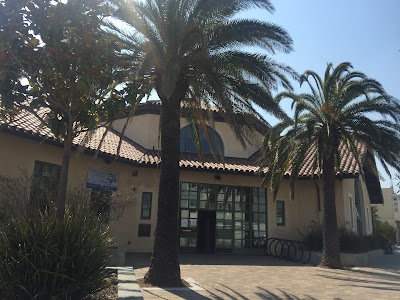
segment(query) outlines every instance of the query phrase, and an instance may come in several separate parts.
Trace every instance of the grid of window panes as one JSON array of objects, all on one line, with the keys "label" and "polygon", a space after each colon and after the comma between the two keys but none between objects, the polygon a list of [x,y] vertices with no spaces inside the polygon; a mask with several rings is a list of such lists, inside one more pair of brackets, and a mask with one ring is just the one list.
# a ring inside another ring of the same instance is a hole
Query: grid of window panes
[{"label": "grid of window panes", "polygon": [[197,244],[197,219],[198,197],[198,185],[195,183],[181,183],[180,188],[180,205],[181,209],[180,216],[180,246],[186,248],[196,248]]},{"label": "grid of window panes", "polygon": [[214,186],[216,194],[217,203],[216,224],[216,249],[229,249],[233,248],[233,191],[234,187],[228,186]]},{"label": "grid of window panes", "polygon": [[259,188],[236,188],[234,192],[235,206],[235,213],[234,217],[235,223],[234,230],[235,228],[235,248],[258,248],[261,244],[257,242],[257,238],[266,237],[266,212],[265,189]]},{"label": "grid of window panes", "polygon": [[181,183],[181,188],[180,197],[181,199],[180,206],[182,209],[186,208],[190,208],[197,209],[198,207],[198,185],[195,183]]},{"label": "grid of window panes", "polygon": [[141,219],[151,219],[151,215],[152,197],[152,193],[150,192],[143,192],[142,197],[141,215]]},{"label": "grid of window panes", "polygon": [[261,188],[240,187],[191,183],[181,183],[180,188],[181,222],[181,237],[180,241],[181,247],[196,247],[197,229],[197,213],[196,209],[216,210],[216,249],[249,248],[260,247],[256,240],[258,237],[266,237],[266,200],[265,189]]},{"label": "grid of window panes", "polygon": [[180,247],[195,248],[197,245],[197,225],[198,211],[194,210],[182,209],[181,212],[180,229],[181,227],[180,234]]},{"label": "grid of window panes", "polygon": [[199,208],[204,209],[216,209],[216,194],[217,186],[213,186],[204,184],[199,184]]}]

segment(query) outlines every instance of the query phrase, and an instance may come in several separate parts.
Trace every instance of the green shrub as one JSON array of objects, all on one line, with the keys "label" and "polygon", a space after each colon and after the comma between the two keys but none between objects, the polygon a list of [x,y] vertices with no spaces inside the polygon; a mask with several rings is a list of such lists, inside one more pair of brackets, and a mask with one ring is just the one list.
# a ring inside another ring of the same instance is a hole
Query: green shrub
[{"label": "green shrub", "polygon": [[365,252],[381,248],[383,247],[383,241],[381,237],[377,235],[360,235],[349,228],[345,225],[339,228],[339,238],[340,248],[342,252],[346,252],[355,253]]},{"label": "green shrub", "polygon": [[315,221],[311,221],[311,223],[310,224],[305,226],[304,229],[304,233],[300,231],[299,232],[300,235],[304,243],[310,251],[318,251],[322,250],[323,246],[322,229],[321,225]]},{"label": "green shrub", "polygon": [[396,231],[395,227],[391,226],[387,221],[383,222],[377,222],[375,229],[375,234],[382,237],[384,239],[388,239],[393,243],[397,242],[396,241]]},{"label": "green shrub", "polygon": [[[339,240],[340,248],[341,252],[357,253],[361,252],[365,252],[373,250],[383,248],[383,239],[381,235],[376,235],[360,236],[345,225],[339,228]],[[299,232],[307,248],[313,251],[322,251],[323,247],[323,243],[322,226],[318,223],[313,220],[310,224],[304,227],[304,232]]]},{"label": "green shrub", "polygon": [[0,298],[13,299],[82,299],[87,295],[101,289],[108,274],[106,267],[109,257],[109,250],[112,244],[108,230],[88,208],[75,204],[66,210],[65,223],[58,223],[53,216],[48,214],[38,214],[30,218],[7,219],[0,229]]}]

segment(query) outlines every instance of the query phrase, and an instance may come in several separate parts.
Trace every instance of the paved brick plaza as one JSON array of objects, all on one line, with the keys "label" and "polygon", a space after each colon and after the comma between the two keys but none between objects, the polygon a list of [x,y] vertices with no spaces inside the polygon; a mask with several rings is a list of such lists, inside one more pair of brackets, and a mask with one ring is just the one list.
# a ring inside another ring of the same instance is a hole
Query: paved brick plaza
[{"label": "paved brick plaza", "polygon": [[[374,268],[354,268],[347,270],[327,270],[310,266],[301,265],[263,256],[209,255],[181,255],[181,267],[182,277],[191,277],[206,290],[204,291],[143,291],[144,300],[154,299],[263,299],[400,299],[400,254],[390,256],[385,256],[379,261],[374,261]],[[149,259],[148,255],[127,254],[127,263],[134,266],[137,278],[143,277],[147,269]]]}]

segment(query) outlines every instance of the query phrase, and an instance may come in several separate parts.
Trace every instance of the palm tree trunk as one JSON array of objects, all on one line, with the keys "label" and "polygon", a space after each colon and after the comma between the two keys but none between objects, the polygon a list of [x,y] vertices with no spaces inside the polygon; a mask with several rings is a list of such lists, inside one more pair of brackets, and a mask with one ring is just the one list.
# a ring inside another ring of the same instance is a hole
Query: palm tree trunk
[{"label": "palm tree trunk", "polygon": [[335,161],[333,151],[329,157],[323,160],[323,172],[322,176],[323,184],[323,194],[324,198],[323,205],[323,248],[322,259],[320,265],[321,267],[332,268],[341,268],[341,263],[339,241],[336,210],[335,195]]},{"label": "palm tree trunk", "polygon": [[145,282],[160,286],[171,286],[182,285],[178,255],[178,220],[179,198],[179,163],[180,145],[179,141],[180,133],[180,99],[171,97],[168,99],[162,99],[161,126],[161,170],[159,186],[157,224],[155,234],[155,239],[153,252],[149,269],[144,278]]},{"label": "palm tree trunk", "polygon": [[57,195],[56,204],[56,217],[59,222],[63,222],[65,214],[65,208],[67,192],[68,177],[69,171],[69,167],[73,137],[72,128],[73,124],[68,124],[67,129],[66,136],[64,140],[64,150],[62,162],[60,175]]}]

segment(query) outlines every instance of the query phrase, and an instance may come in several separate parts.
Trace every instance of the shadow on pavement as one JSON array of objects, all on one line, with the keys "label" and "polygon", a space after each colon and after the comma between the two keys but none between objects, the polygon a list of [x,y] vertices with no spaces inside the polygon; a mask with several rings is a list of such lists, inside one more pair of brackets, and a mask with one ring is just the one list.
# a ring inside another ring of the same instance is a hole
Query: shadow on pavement
[{"label": "shadow on pavement", "polygon": [[[308,266],[303,264],[290,262],[285,260],[263,255],[238,255],[234,254],[230,255],[217,254],[180,254],[179,259],[181,265],[226,265],[271,266],[289,266],[293,267],[297,266],[302,267]],[[134,268],[139,268],[148,267],[149,265],[151,254],[149,253],[126,253],[125,264],[127,266],[134,266]]]},{"label": "shadow on pavement", "polygon": [[400,252],[397,248],[396,251],[392,254],[394,255],[383,255],[371,257],[370,260],[369,266],[370,268],[379,269],[383,269],[395,271],[400,272]]},{"label": "shadow on pavement", "polygon": [[[365,291],[400,291],[400,270],[395,268],[390,269],[385,267],[384,263],[379,269],[378,265],[373,268],[360,268],[333,270],[320,269],[305,265],[289,262],[275,258],[264,256],[232,255],[218,255],[180,254],[180,264],[191,267],[195,265],[226,266],[283,266],[311,268],[318,271],[312,276],[319,276],[331,280],[333,284],[346,288],[356,287],[359,288],[365,288]],[[227,299],[250,300],[258,298],[264,299],[283,300],[293,300],[302,299],[309,300],[320,299],[304,294],[291,294],[277,287],[271,290],[258,286],[248,293],[242,288],[245,286],[229,287],[224,284],[218,283],[208,290],[203,291],[189,290],[178,290],[146,291],[143,293],[152,299],[157,298],[160,299],[197,299],[201,300],[212,299]],[[147,268],[149,265],[151,253],[126,253],[126,265],[132,266],[136,269]],[[397,259],[400,255],[396,253],[393,257]],[[334,300],[340,300],[340,298],[334,298]]]},{"label": "shadow on pavement", "polygon": [[316,275],[329,279],[340,281],[344,283],[340,286],[349,286],[371,289],[377,290],[396,291],[400,291],[400,287],[399,283],[400,279],[400,273],[393,273],[385,269],[373,269],[374,271],[355,269],[348,270],[330,270],[328,275],[326,272],[324,272]]},{"label": "shadow on pavement", "polygon": [[[280,289],[279,290],[282,295],[278,295],[277,293],[272,293],[272,292],[260,287],[256,287],[262,291],[263,292],[257,292],[256,295],[263,299],[284,300],[317,300],[317,298],[312,297],[308,295],[302,295],[301,297],[291,294],[287,293],[284,291]],[[339,298],[335,298],[334,300],[340,300]]]},{"label": "shadow on pavement", "polygon": [[390,291],[400,291],[400,288],[383,287],[377,287],[367,286],[352,284],[346,284],[348,285],[343,285],[348,287],[350,286],[355,287],[359,287],[369,289],[379,290]]},{"label": "shadow on pavement", "polygon": [[[144,297],[146,300],[146,295],[150,295],[152,299],[157,296],[157,299],[161,299],[170,300],[173,296],[174,298],[179,297],[183,299],[205,300],[212,299],[219,299],[217,298],[211,298],[207,296],[204,296],[200,294],[195,291],[191,290],[187,290],[181,291],[177,291],[171,290],[163,292],[157,291],[158,292],[152,291],[143,291]],[[218,298],[221,299],[223,298]]]},{"label": "shadow on pavement", "polygon": [[[162,299],[169,300],[173,298],[179,297],[183,299],[198,300],[206,300],[210,299],[215,300],[252,300],[256,297],[261,299],[280,300],[317,300],[317,298],[312,297],[308,295],[304,295],[298,296],[291,294],[279,289],[279,292],[273,292],[261,287],[257,287],[258,291],[255,291],[252,295],[248,297],[239,293],[233,289],[228,287],[224,285],[220,285],[226,290],[215,288],[216,292],[204,291],[207,295],[203,295],[197,292],[192,290],[178,291],[162,291],[160,294],[160,291],[144,291],[145,300],[147,295],[151,298],[157,297],[157,299]],[[333,300],[340,300],[340,298],[336,298]]]},{"label": "shadow on pavement", "polygon": [[359,283],[375,284],[384,285],[389,285],[397,286],[400,290],[399,283],[397,282],[382,281],[370,280],[362,279],[350,277],[342,277],[323,275],[319,275],[321,276],[328,279],[339,280],[349,282],[349,281]]},{"label": "shadow on pavement", "polygon": [[374,269],[373,273],[372,271],[358,269],[354,269],[348,270],[353,273],[357,276],[363,276],[361,275],[367,276],[379,278],[379,279],[390,280],[400,281],[400,271],[396,271],[385,269],[374,268],[373,271]]}]

